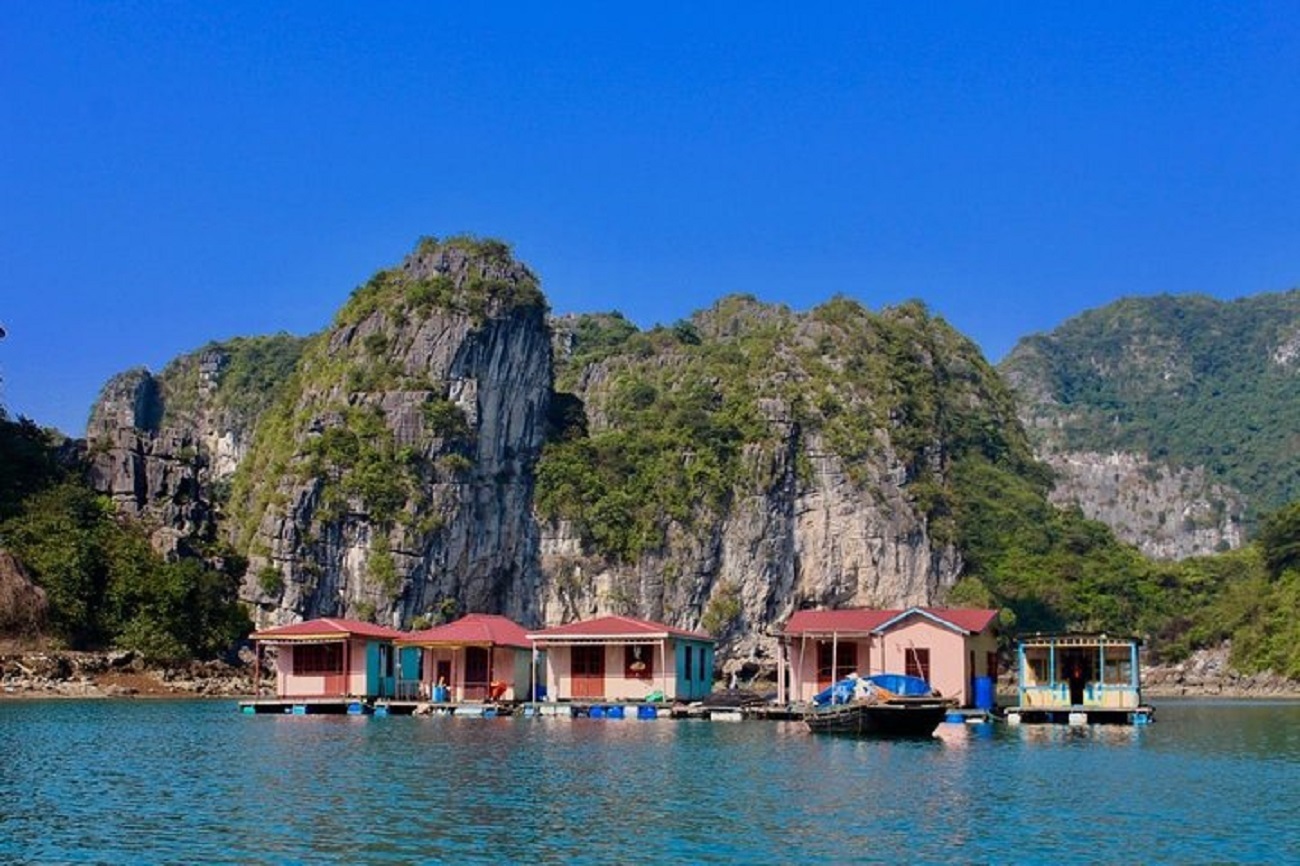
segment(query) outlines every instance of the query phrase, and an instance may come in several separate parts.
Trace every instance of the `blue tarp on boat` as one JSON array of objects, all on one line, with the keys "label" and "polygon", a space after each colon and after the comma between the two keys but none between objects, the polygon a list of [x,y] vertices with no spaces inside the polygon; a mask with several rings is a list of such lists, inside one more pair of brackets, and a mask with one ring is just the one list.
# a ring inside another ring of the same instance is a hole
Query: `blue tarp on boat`
[{"label": "blue tarp on boat", "polygon": [[835,683],[813,697],[813,703],[819,705],[848,703],[852,699],[860,683],[865,683],[868,689],[879,689],[897,696],[922,697],[933,695],[933,690],[929,683],[917,677],[897,674],[879,674],[865,677],[853,675]]},{"label": "blue tarp on boat", "polygon": [[929,683],[918,677],[896,674],[881,674],[869,676],[864,679],[896,695],[922,697],[932,695],[933,689]]}]

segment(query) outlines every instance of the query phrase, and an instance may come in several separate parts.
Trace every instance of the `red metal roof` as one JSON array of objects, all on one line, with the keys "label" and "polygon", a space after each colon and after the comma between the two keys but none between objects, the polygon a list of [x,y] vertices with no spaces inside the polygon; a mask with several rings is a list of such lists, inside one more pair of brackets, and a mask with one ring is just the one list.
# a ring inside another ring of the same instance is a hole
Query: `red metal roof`
[{"label": "red metal roof", "polygon": [[666,624],[624,616],[613,615],[559,626],[527,634],[530,639],[542,640],[564,638],[590,638],[594,640],[602,638],[624,638],[669,636],[714,642],[712,637],[703,633],[686,631]]},{"label": "red metal roof", "polygon": [[531,648],[525,629],[507,617],[487,614],[470,614],[454,622],[404,635],[400,639],[403,644],[450,644],[511,646],[527,649]]},{"label": "red metal roof", "polygon": [[999,611],[990,609],[934,608],[925,608],[928,613],[955,625],[973,634],[979,634],[994,624]]},{"label": "red metal roof", "polygon": [[884,610],[872,609],[810,610],[798,611],[792,615],[783,630],[783,634],[790,636],[809,634],[850,633],[868,633],[914,614],[926,616],[960,630],[974,634],[982,633],[997,617],[997,611],[985,609],[933,608],[912,607],[914,608]]},{"label": "red metal roof", "polygon": [[799,610],[791,616],[783,630],[785,634],[827,633],[870,632],[899,613],[899,611],[868,609],[841,609],[837,610]]},{"label": "red metal roof", "polygon": [[253,640],[295,639],[300,640],[338,637],[342,639],[352,636],[382,639],[393,639],[403,636],[404,633],[392,628],[363,621],[339,618],[319,618],[289,625],[274,627],[255,632],[249,637]]}]

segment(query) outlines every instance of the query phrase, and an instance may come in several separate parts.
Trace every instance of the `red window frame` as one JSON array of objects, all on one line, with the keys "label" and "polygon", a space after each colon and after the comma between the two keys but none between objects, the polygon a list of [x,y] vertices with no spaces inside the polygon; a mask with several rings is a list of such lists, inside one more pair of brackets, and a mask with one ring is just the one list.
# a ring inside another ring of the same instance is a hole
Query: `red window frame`
[{"label": "red window frame", "polygon": [[293,675],[298,676],[325,675],[336,675],[344,673],[344,646],[342,642],[330,642],[332,643],[298,645],[293,647]]},{"label": "red window frame", "polygon": [[654,675],[654,648],[652,644],[627,644],[625,650],[624,675],[626,679],[647,680],[652,679]]}]

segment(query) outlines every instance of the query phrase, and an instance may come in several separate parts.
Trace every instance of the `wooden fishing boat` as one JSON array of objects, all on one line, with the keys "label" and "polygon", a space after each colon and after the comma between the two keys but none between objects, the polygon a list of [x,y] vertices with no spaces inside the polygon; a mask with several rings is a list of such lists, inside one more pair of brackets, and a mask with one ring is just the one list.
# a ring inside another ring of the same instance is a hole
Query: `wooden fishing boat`
[{"label": "wooden fishing boat", "polygon": [[932,735],[954,704],[952,700],[930,697],[896,697],[891,699],[872,701],[868,699],[856,700],[845,703],[813,707],[804,714],[803,720],[810,732],[866,736],[897,737],[927,737]]},{"label": "wooden fishing boat", "polygon": [[802,715],[809,732],[882,737],[930,737],[957,702],[940,696],[925,681],[918,678],[891,674],[859,678],[855,675],[834,685],[816,697],[813,705]]}]

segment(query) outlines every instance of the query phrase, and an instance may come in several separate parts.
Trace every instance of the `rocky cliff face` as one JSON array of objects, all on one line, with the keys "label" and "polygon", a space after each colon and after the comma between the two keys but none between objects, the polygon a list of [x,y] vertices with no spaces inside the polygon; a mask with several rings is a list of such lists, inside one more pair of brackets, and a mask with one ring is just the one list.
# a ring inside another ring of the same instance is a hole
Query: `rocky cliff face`
[{"label": "rocky cliff face", "polygon": [[[576,317],[557,322],[558,392],[582,406],[585,428],[549,447],[540,469],[539,500],[543,526],[542,562],[547,581],[542,612],[552,621],[610,612],[636,614],[718,634],[733,658],[769,660],[775,643],[769,631],[800,607],[936,604],[962,571],[952,525],[927,496],[947,487],[954,454],[946,425],[978,420],[997,438],[1019,436],[1010,401],[970,344],[913,304],[878,315],[840,299],[805,315],[733,297],[675,327],[640,334],[616,317]],[[609,524],[630,528],[625,534],[608,532]]]},{"label": "rocky cliff face", "polygon": [[532,468],[541,445],[551,380],[550,341],[535,277],[498,243],[457,240],[442,244],[428,240],[398,268],[382,272],[355,293],[334,324],[310,345],[298,370],[298,390],[270,413],[236,482],[235,501],[254,519],[236,536],[252,562],[245,589],[270,623],[323,615],[348,615],[401,624],[466,611],[498,611],[524,622],[535,622],[538,532],[531,515]]},{"label": "rocky cliff face", "polygon": [[1050,452],[1042,456],[1057,474],[1050,500],[1063,507],[1077,506],[1090,518],[1106,524],[1121,538],[1153,558],[1173,560],[1210,554],[1240,547],[1244,542],[1244,499],[1234,490],[1209,480],[1203,467],[1177,467],[1156,463],[1142,455],[1122,453]]},{"label": "rocky cliff face", "polygon": [[1295,499],[1300,490],[1291,431],[1300,420],[1300,380],[1295,362],[1300,326],[1300,291],[1223,302],[1200,296],[1130,298],[1076,317],[1051,333],[1023,339],[999,368],[1019,398],[1021,417],[1040,457],[1059,472],[1054,502],[1078,505],[1087,516],[1109,524],[1117,535],[1153,557],[1177,559],[1240,546],[1258,515]]},{"label": "rocky cliff face", "polygon": [[231,342],[179,360],[159,377],[138,370],[113,379],[96,408],[91,433],[98,482],[125,512],[151,518],[176,547],[210,534],[250,561],[242,590],[262,625],[340,614],[406,625],[472,611],[503,613],[531,626],[612,612],[633,614],[719,635],[730,656],[762,661],[772,649],[771,628],[803,606],[940,604],[963,569],[951,503],[954,468],[974,454],[1011,472],[1025,468],[1030,454],[1008,395],[974,346],[916,303],[874,314],[840,297],[804,315],[742,297],[728,299],[672,327],[641,331],[616,315],[566,317],[549,324],[535,277],[495,241],[424,240],[406,260],[357,289],[329,329],[303,342]]},{"label": "rocky cliff face", "polygon": [[[924,518],[900,490],[865,490],[848,476],[839,457],[819,451],[818,437],[807,440],[793,430],[778,449],[753,448],[747,455],[767,477],[767,489],[740,497],[703,527],[667,526],[665,546],[633,563],[620,563],[590,549],[569,521],[543,523],[542,564],[546,579],[542,610],[545,621],[558,623],[608,613],[631,614],[724,636],[728,656],[774,661],[775,641],[769,631],[802,607],[902,606],[935,604],[956,579],[961,561],[955,547],[932,540]],[[813,478],[799,481],[795,463],[801,453],[811,461]]]},{"label": "rocky cliff face", "polygon": [[[237,340],[211,345],[175,360],[158,376],[140,368],[113,377],[105,386],[92,410],[87,432],[89,473],[92,486],[111,497],[118,511],[149,524],[155,548],[167,555],[195,555],[200,547],[216,538],[219,512],[226,487],[247,450],[254,429],[272,394],[286,382],[302,346],[299,339],[283,336]],[[246,380],[250,371],[256,370],[255,385]]]},{"label": "rocky cliff face", "polygon": [[192,553],[188,541],[213,536],[215,518],[210,498],[202,493],[211,477],[209,459],[201,447],[203,433],[193,427],[162,427],[164,396],[159,380],[142,368],[116,376],[104,387],[87,428],[91,485],[110,496],[119,512],[144,520],[152,528],[153,547],[165,555]]}]

